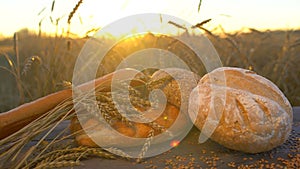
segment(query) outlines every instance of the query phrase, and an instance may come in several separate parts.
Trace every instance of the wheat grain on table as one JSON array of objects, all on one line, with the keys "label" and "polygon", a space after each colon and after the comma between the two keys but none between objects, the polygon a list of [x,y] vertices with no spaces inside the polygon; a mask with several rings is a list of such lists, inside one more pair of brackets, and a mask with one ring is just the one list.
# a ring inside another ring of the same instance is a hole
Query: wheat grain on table
[{"label": "wheat grain on table", "polygon": [[[227,149],[210,140],[209,140],[203,144],[198,144],[197,142],[199,134],[199,130],[194,127],[182,142],[176,147],[160,155],[144,159],[138,164],[135,160],[131,160],[119,158],[113,160],[100,158],[93,158],[81,161],[83,165],[74,167],[78,169],[108,168],[113,169],[156,168],[239,168],[237,167],[246,168],[260,168],[258,167],[267,168],[284,168],[288,166],[287,168],[295,168],[300,167],[300,153],[299,155],[300,147],[300,107],[294,107],[293,109],[294,115],[292,132],[288,140],[282,145],[268,152],[256,154],[247,154]],[[58,131],[68,126],[68,122],[63,122],[56,130]],[[55,131],[53,135],[55,135]]]}]

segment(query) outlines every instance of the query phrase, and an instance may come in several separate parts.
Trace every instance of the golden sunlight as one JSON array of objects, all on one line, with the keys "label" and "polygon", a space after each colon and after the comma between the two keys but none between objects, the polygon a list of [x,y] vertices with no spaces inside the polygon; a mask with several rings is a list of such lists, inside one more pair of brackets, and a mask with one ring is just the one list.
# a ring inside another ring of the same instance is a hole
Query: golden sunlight
[{"label": "golden sunlight", "polygon": [[107,0],[2,0],[0,7],[0,142],[0,168],[121,168],[222,168],[227,167],[242,168],[246,166],[254,168],[294,168],[299,165],[300,131],[300,40],[300,0],[247,0]]}]

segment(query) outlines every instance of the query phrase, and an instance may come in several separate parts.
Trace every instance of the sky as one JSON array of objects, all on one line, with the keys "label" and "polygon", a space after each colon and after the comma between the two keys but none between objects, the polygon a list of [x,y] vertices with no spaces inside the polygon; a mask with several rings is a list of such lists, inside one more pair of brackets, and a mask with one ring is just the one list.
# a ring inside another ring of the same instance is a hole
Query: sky
[{"label": "sky", "polygon": [[[161,13],[171,15],[183,19],[191,24],[195,24],[211,17],[212,21],[204,26],[210,30],[213,30],[221,25],[224,30],[228,32],[239,30],[244,30],[248,28],[254,28],[259,30],[274,29],[300,29],[300,0],[234,0],[203,0],[199,14],[198,7],[199,0],[111,0],[107,1],[103,0],[84,0],[72,19],[71,26],[71,32],[75,33],[79,35],[83,35],[89,30],[93,28],[101,28],[121,18],[135,14],[145,13],[149,12],[154,13]],[[13,33],[23,28],[28,28],[34,31],[38,31],[38,24],[42,19],[42,31],[49,33],[56,31],[56,26],[50,22],[50,15],[54,20],[61,18],[58,25],[58,33],[66,32],[67,28],[67,19],[70,12],[77,2],[77,0],[56,0],[53,12],[51,12],[51,7],[53,0],[0,0],[0,36],[12,36]]]}]

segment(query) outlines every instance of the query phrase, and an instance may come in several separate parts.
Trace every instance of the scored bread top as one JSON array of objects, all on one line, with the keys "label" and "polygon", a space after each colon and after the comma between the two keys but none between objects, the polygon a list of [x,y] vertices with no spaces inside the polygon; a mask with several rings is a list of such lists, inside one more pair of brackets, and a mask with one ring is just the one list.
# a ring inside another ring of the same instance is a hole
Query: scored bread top
[{"label": "scored bread top", "polygon": [[189,112],[190,117],[203,134],[222,145],[228,148],[249,153],[255,153],[267,151],[283,143],[288,137],[290,132],[293,119],[292,109],[290,104],[284,95],[275,84],[263,77],[256,74],[255,72],[239,68],[233,68],[221,67],[205,75],[199,82],[197,87],[192,93],[190,97]]},{"label": "scored bread top", "polygon": [[[215,70],[204,76],[199,82],[199,84],[204,83],[208,83],[216,85],[226,86],[227,87],[246,91],[250,93],[268,98],[276,102],[292,117],[293,115],[290,103],[278,87],[273,83],[269,80],[257,74],[253,71],[248,70],[240,68],[222,67]],[[226,76],[223,79],[222,76]]]}]

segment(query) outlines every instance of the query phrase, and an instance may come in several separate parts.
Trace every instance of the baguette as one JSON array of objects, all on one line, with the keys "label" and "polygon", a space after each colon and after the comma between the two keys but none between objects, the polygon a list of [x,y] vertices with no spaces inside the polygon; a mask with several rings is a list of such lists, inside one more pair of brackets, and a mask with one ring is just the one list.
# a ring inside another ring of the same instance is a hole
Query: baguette
[{"label": "baguette", "polygon": [[[52,109],[60,103],[67,99],[72,97],[72,89],[66,89],[40,98],[34,101],[24,104],[9,111],[0,114],[0,140],[14,133],[22,128],[42,115]],[[111,83],[113,75],[117,73],[121,74],[123,73],[127,73],[131,71],[136,72],[131,69],[122,69],[112,73],[108,74],[104,76],[77,86],[83,92],[88,91],[96,87],[101,87],[100,91],[111,91]],[[132,81],[131,85],[140,85],[141,83],[137,81]]]}]

